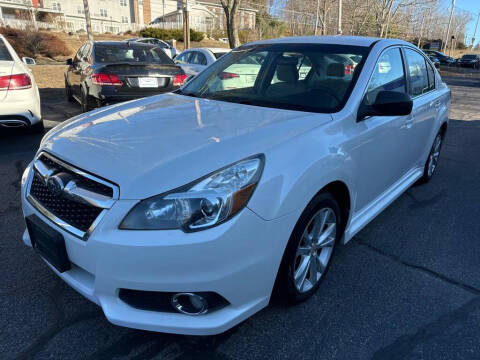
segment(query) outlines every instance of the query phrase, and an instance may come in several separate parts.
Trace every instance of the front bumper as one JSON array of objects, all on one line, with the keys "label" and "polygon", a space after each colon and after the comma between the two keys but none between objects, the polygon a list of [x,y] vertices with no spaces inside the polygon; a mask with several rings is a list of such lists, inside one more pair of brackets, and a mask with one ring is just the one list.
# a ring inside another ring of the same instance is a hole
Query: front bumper
[{"label": "front bumper", "polygon": [[[117,325],[162,332],[198,335],[210,335],[223,332],[247,318],[268,304],[280,261],[286,244],[296,219],[296,213],[277,220],[265,221],[250,210],[246,208],[230,221],[214,228],[199,232],[187,234],[179,230],[159,231],[143,231],[119,230],[118,225],[126,214],[135,204],[137,200],[118,200],[103,218],[85,242],[52,223],[32,206],[25,196],[25,183],[29,175],[24,177],[22,187],[22,209],[25,217],[34,214],[63,235],[69,259],[72,263],[72,270],[61,273],[50,267],[71,286],[90,300],[101,306],[108,320]],[[225,298],[230,304],[225,307],[213,312],[197,316],[136,309],[119,299],[119,292],[121,288],[136,290],[170,292],[215,292]],[[32,246],[26,231],[23,238],[25,244]]]}]

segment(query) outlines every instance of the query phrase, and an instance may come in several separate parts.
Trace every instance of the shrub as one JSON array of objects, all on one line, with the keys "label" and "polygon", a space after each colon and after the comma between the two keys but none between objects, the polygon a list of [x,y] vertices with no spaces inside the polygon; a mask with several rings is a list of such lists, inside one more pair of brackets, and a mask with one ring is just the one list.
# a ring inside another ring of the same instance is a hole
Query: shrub
[{"label": "shrub", "polygon": [[31,57],[35,57],[39,55],[50,57],[63,56],[71,55],[71,49],[67,46],[65,42],[53,34],[41,31],[36,31],[32,29],[21,30],[10,28],[0,28],[0,33],[4,35],[16,51],[20,57],[26,56]]},{"label": "shrub", "polygon": [[[141,30],[139,34],[143,37],[148,37],[157,38],[163,40],[169,40],[174,39],[178,41],[184,41],[183,30],[179,29],[172,29],[150,28],[146,28]],[[204,33],[200,32],[190,29],[190,40],[197,42],[201,41],[204,37]]]}]

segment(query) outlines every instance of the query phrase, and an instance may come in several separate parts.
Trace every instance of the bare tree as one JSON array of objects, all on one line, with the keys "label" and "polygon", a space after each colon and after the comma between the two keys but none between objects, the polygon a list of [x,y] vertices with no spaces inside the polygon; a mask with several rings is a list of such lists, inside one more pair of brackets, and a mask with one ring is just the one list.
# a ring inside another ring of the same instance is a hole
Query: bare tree
[{"label": "bare tree", "polygon": [[229,45],[232,49],[240,45],[240,40],[239,40],[237,20],[236,17],[241,0],[220,0],[222,6],[224,10],[226,19],[227,33],[229,41]]}]

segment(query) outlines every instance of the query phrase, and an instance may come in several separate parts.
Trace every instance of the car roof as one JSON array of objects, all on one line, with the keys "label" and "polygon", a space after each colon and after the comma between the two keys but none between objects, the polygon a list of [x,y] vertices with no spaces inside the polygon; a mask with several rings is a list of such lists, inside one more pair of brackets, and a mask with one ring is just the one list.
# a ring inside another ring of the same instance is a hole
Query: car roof
[{"label": "car roof", "polygon": [[127,44],[131,42],[135,42],[135,45],[143,46],[154,47],[154,45],[145,43],[138,42],[134,40],[126,40],[122,41],[93,41],[93,44],[96,45],[110,45],[114,46],[119,45],[123,45]]},{"label": "car roof", "polygon": [[311,36],[289,37],[257,41],[246,44],[246,45],[283,44],[324,44],[339,45],[362,46],[370,46],[378,42],[379,42],[386,46],[391,45],[406,45],[413,46],[412,44],[402,40],[396,39],[387,39],[371,37],[351,36],[336,35],[334,36]]},{"label": "car roof", "polygon": [[203,47],[199,48],[190,48],[184,51],[207,50],[205,51],[215,52],[229,52],[232,50],[228,48],[210,47]]}]

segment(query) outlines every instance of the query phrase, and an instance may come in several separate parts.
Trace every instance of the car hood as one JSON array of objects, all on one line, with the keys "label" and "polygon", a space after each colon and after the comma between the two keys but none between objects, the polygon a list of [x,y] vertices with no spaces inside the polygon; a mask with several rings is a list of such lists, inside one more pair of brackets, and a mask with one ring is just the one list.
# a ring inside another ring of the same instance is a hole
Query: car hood
[{"label": "car hood", "polygon": [[222,167],[252,155],[263,153],[278,144],[332,120],[331,115],[259,107],[190,97],[174,94],[166,94],[141,99],[104,108],[78,116],[52,129],[43,140],[40,148],[79,168],[111,181],[120,186],[120,199],[140,199],[161,193],[186,184]]}]

